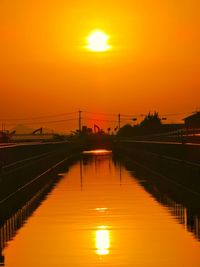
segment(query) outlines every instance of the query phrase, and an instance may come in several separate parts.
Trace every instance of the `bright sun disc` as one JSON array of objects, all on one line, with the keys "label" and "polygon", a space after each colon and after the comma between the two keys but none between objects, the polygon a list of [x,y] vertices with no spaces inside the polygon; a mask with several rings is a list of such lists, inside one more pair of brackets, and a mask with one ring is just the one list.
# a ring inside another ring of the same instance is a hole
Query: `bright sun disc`
[{"label": "bright sun disc", "polygon": [[87,48],[92,51],[95,52],[104,52],[109,50],[110,49],[110,45],[108,43],[109,36],[102,31],[95,31],[91,33],[87,39],[87,44],[88,42]]}]

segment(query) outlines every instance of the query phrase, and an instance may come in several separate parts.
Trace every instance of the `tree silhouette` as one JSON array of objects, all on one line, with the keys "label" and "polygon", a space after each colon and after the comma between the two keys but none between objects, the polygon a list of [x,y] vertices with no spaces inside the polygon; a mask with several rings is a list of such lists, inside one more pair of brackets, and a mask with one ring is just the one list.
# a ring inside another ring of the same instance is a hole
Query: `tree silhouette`
[{"label": "tree silhouette", "polygon": [[161,118],[159,116],[158,112],[155,111],[152,115],[150,112],[146,115],[144,119],[140,124],[141,127],[149,128],[151,129],[156,128],[161,125]]},{"label": "tree silhouette", "polygon": [[133,135],[133,127],[129,124],[124,125],[122,128],[119,129],[119,130],[117,134],[117,135],[121,136],[126,137]]},{"label": "tree silhouette", "polygon": [[159,116],[158,112],[155,111],[155,112],[151,114],[150,112],[146,115],[143,121],[138,125],[132,126],[129,124],[124,125],[118,132],[117,135],[123,137],[139,136],[144,135],[152,134],[161,131],[162,121],[160,117]]}]

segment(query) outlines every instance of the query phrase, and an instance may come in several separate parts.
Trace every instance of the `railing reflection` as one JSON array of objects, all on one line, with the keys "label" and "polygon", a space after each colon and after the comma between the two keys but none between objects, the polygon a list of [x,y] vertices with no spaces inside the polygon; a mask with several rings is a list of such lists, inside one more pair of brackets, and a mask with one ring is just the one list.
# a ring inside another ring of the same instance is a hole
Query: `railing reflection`
[{"label": "railing reflection", "polygon": [[[148,192],[159,202],[163,205],[166,206],[171,213],[177,220],[180,224],[184,225],[185,229],[193,233],[193,234],[200,242],[200,215],[199,208],[196,212],[190,207],[196,206],[199,202],[197,203],[191,200],[189,195],[185,196],[183,193],[182,200],[179,196],[179,202],[173,199],[173,194],[179,193],[175,189],[172,194],[168,195],[167,191],[163,189],[165,184],[162,184],[162,178],[158,179],[152,179],[152,174],[145,170],[145,174],[142,167],[130,161],[118,161],[117,162],[115,158],[115,164],[121,168],[121,164],[125,165],[126,169],[139,181],[141,181],[140,185],[141,184],[147,192]],[[191,204],[187,207],[184,203],[189,202]],[[120,180],[122,179],[121,174],[121,169],[119,174]],[[182,204],[181,200],[184,201]]]},{"label": "railing reflection", "polygon": [[52,187],[54,187],[55,183],[55,182],[52,181],[47,184],[41,189],[22,207],[8,219],[6,221],[2,222],[1,221],[0,230],[0,266],[4,266],[4,257],[2,253],[4,248],[6,247],[8,241],[12,240],[13,238],[16,234],[19,229],[25,224],[27,220],[37,208],[45,198],[47,194],[51,191]]},{"label": "railing reflection", "polygon": [[166,194],[161,197],[160,196],[160,201],[163,205],[167,206],[171,213],[177,220],[179,223],[184,225],[186,229],[194,234],[196,238],[200,241],[200,217],[199,215],[194,213],[188,209],[182,204],[178,203],[169,197]]}]

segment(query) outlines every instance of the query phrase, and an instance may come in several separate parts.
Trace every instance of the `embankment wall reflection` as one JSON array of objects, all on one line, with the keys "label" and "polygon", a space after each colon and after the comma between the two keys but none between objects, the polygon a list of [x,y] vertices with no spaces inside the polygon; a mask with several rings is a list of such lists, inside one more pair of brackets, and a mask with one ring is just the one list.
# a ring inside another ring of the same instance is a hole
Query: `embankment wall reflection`
[{"label": "embankment wall reflection", "polygon": [[120,172],[120,179],[122,182],[123,178],[121,172],[122,166],[126,168],[134,178],[138,179],[139,183],[143,186],[145,190],[151,194],[158,202],[167,207],[170,212],[177,220],[181,224],[190,232],[200,241],[200,206],[199,208],[200,195],[195,194],[189,190],[182,188],[177,185],[176,186],[168,180],[163,177],[156,174],[152,171],[146,169],[140,164],[130,158],[125,158],[123,159],[115,156],[114,154],[113,160],[115,164],[119,166]]}]

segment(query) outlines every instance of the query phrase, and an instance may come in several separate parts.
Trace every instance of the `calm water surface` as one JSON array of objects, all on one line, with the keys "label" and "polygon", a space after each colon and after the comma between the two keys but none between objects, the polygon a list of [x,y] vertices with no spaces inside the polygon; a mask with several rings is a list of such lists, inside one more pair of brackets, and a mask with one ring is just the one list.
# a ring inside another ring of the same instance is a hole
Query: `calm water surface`
[{"label": "calm water surface", "polygon": [[40,267],[48,266],[93,267],[100,266],[153,267],[160,266],[183,267],[187,266],[200,267],[200,245],[194,235],[186,230],[184,224],[180,224],[167,208],[156,201],[129,172],[122,167],[113,163],[111,154],[102,154],[94,153],[93,155],[87,154],[65,174],[45,200],[20,229],[15,236],[13,240],[9,241],[3,252],[6,267]]}]

